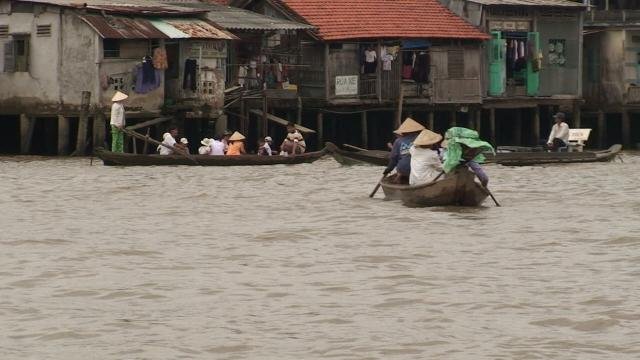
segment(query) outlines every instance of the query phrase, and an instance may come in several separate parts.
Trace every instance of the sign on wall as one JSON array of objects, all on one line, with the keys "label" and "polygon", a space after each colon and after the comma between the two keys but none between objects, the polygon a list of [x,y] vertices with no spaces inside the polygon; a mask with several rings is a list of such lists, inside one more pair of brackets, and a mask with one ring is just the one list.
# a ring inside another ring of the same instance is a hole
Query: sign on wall
[{"label": "sign on wall", "polygon": [[335,76],[335,96],[348,95],[358,95],[358,81],[359,75],[353,75],[349,76]]}]

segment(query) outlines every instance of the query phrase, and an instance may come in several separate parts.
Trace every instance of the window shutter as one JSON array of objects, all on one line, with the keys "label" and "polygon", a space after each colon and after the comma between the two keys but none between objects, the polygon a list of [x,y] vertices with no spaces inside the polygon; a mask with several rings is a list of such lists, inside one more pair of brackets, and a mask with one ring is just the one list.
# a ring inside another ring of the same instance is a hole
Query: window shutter
[{"label": "window shutter", "polygon": [[447,50],[448,68],[448,77],[451,79],[459,79],[464,78],[464,53],[462,49],[457,49],[453,50]]},{"label": "window shutter", "polygon": [[13,41],[9,41],[4,44],[4,72],[14,72],[15,70],[15,64],[14,47],[14,43]]}]

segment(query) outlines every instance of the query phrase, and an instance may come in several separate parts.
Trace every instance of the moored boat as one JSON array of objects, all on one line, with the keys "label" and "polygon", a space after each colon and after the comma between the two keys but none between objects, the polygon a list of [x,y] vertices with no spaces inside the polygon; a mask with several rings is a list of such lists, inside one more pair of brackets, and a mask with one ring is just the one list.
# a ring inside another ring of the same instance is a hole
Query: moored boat
[{"label": "moored boat", "polygon": [[350,151],[341,149],[331,142],[326,142],[325,147],[327,150],[333,157],[338,162],[343,165],[352,165],[367,164],[385,166],[388,164],[390,152],[389,151],[375,150],[370,150]]},{"label": "moored boat", "polygon": [[321,158],[327,153],[325,149],[315,152],[311,152],[299,155],[291,156],[282,156],[278,155],[270,156],[246,155],[230,156],[194,155],[185,156],[183,155],[136,154],[124,153],[115,153],[98,147],[95,151],[95,155],[103,161],[104,165],[115,166],[157,166],[178,165],[201,166],[247,166],[270,165],[311,163]]},{"label": "moored boat", "polygon": [[448,205],[463,206],[480,206],[489,194],[479,183],[475,182],[475,174],[469,170],[465,165],[448,174],[443,179],[415,186],[391,183],[388,178],[382,180],[381,185],[387,200],[401,200],[404,205],[411,207],[446,206]]}]

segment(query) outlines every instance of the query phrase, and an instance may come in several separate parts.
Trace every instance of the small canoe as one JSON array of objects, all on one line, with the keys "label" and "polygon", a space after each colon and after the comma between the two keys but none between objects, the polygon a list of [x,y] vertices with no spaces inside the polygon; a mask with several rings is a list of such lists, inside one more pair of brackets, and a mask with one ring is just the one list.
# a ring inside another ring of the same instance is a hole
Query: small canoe
[{"label": "small canoe", "polygon": [[437,181],[415,186],[398,184],[391,183],[387,178],[380,183],[387,200],[401,200],[405,206],[414,207],[443,206],[480,206],[489,194],[479,183],[475,182],[475,174],[465,166],[460,168],[449,174],[443,179]]},{"label": "small canoe", "polygon": [[[604,162],[613,160],[621,151],[622,147],[619,143],[606,150],[594,151],[572,152],[553,152],[539,151],[539,148],[511,147],[500,147],[500,149],[513,151],[499,152],[494,155],[489,153],[485,153],[486,163],[494,163],[507,166],[527,166],[545,164],[555,164]],[[327,143],[327,149],[336,160],[341,163],[346,165],[361,164],[369,164],[383,166],[387,165],[390,152],[377,150],[357,151],[350,151],[339,149],[335,144]]]},{"label": "small canoe", "polygon": [[390,153],[389,151],[375,150],[350,151],[341,149],[331,142],[325,143],[325,147],[329,153],[333,156],[336,161],[343,165],[358,165],[367,164],[385,166],[388,164]]},{"label": "small canoe", "polygon": [[487,163],[495,163],[507,166],[522,166],[546,164],[584,163],[612,161],[622,150],[622,145],[616,144],[606,150],[596,151],[570,152],[523,151],[520,147],[518,151],[504,152],[499,152],[495,154],[485,154]]},{"label": "small canoe", "polygon": [[327,154],[325,149],[315,152],[311,152],[300,155],[292,156],[282,156],[278,155],[272,156],[245,155],[231,156],[191,155],[188,157],[181,155],[170,155],[148,154],[148,155],[124,153],[115,153],[98,147],[95,151],[95,155],[103,161],[104,165],[115,166],[156,166],[179,165],[202,166],[250,166],[267,165],[290,164],[312,163]]}]

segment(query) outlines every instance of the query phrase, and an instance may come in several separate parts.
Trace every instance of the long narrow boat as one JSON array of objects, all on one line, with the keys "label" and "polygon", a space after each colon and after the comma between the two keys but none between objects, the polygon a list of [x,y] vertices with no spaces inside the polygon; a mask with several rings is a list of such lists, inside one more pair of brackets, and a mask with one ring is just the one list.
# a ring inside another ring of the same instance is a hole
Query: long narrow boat
[{"label": "long narrow boat", "polygon": [[[613,160],[620,152],[622,147],[619,143],[606,150],[577,152],[561,152],[527,151],[499,152],[495,154],[485,154],[487,163],[495,163],[507,166],[521,166],[547,164],[552,164],[604,162]],[[387,165],[390,152],[377,150],[357,151],[349,151],[338,148],[335,144],[327,143],[327,149],[338,162],[344,165],[363,164],[367,164],[383,166]]]},{"label": "long narrow boat", "polygon": [[341,149],[331,142],[325,143],[325,147],[335,160],[341,164],[346,165],[371,164],[374,165],[385,166],[388,164],[390,152],[386,151],[376,150],[350,151]]},{"label": "long narrow boat", "polygon": [[474,181],[476,175],[466,167],[462,167],[447,175],[444,179],[437,181],[415,186],[396,184],[391,183],[387,178],[380,183],[387,200],[401,200],[404,205],[411,207],[444,206],[452,205],[459,206],[479,206],[488,197],[488,192],[478,183]]},{"label": "long narrow boat", "polygon": [[181,155],[168,155],[150,154],[146,155],[125,153],[115,153],[98,147],[95,151],[96,156],[103,160],[104,165],[115,166],[155,166],[178,165],[203,166],[250,166],[265,165],[292,164],[311,163],[319,159],[327,153],[326,149],[294,156],[282,156],[278,155],[272,156],[245,155],[229,156],[191,155],[188,157]]}]

